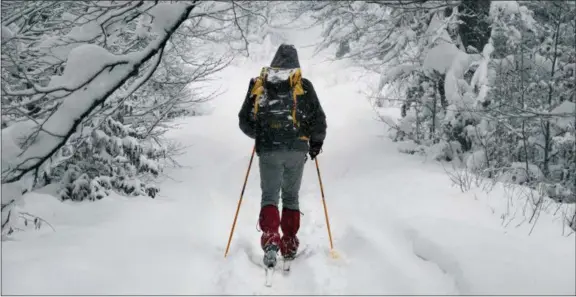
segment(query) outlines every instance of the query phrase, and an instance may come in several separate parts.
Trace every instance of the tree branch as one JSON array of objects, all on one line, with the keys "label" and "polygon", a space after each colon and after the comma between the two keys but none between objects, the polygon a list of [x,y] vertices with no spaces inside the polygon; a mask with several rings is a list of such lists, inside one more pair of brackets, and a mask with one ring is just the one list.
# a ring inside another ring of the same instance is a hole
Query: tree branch
[{"label": "tree branch", "polygon": [[[17,170],[20,172],[11,177],[2,180],[2,184],[9,183],[17,181],[29,172],[37,169],[63,146],[74,133],[83,120],[98,106],[104,103],[111,94],[112,94],[120,87],[131,77],[135,76],[135,71],[144,63],[150,59],[160,51],[161,51],[172,35],[187,18],[189,14],[196,6],[197,1],[195,0],[191,5],[187,6],[172,26],[166,30],[164,35],[158,41],[154,41],[149,47],[146,52],[141,55],[135,56],[138,60],[134,62],[130,69],[132,71],[127,71],[125,76],[120,79],[116,82],[98,98],[75,120],[65,136],[46,154],[44,156],[32,157],[32,158],[40,160],[33,164]],[[107,68],[111,68],[111,66],[107,66]],[[27,163],[27,159],[24,163]]]}]

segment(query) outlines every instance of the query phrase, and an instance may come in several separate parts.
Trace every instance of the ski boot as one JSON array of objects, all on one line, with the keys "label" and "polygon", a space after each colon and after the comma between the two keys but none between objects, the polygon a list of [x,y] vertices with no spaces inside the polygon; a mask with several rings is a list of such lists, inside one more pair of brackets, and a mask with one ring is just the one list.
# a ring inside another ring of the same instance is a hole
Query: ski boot
[{"label": "ski boot", "polygon": [[265,253],[263,258],[263,262],[266,268],[273,268],[276,266],[277,262],[277,254],[280,248],[276,245],[270,245],[266,248]]}]

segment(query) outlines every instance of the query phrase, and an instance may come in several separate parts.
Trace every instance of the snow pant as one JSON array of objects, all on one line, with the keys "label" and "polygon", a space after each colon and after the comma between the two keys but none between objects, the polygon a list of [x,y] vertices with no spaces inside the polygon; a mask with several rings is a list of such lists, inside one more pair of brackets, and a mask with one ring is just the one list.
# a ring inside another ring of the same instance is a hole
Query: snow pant
[{"label": "snow pant", "polygon": [[[284,257],[290,257],[295,255],[299,245],[299,241],[296,235],[300,226],[299,195],[304,166],[306,159],[306,152],[298,151],[278,151],[276,152],[264,152],[259,155],[259,162],[262,194],[261,207],[259,222],[260,227],[263,232],[261,239],[261,246],[266,251],[270,249],[280,249],[281,253]],[[280,190],[282,193],[282,216],[281,219],[278,207],[280,195]],[[279,230],[280,226],[283,234],[280,238]]]},{"label": "snow pant", "polygon": [[261,207],[268,205],[278,206],[281,191],[282,202],[283,208],[295,210],[299,210],[299,191],[301,186],[301,182],[303,174],[304,165],[306,161],[306,152],[298,151],[279,151],[275,152],[262,152],[259,157],[260,177],[260,181],[262,193]]}]

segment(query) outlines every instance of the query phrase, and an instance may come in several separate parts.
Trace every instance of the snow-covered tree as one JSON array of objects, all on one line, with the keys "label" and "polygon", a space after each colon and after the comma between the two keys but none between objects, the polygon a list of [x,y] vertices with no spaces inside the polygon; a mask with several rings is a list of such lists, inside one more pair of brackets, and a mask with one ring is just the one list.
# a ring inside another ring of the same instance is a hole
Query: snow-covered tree
[{"label": "snow-covered tree", "polygon": [[574,89],[574,65],[576,55],[574,47],[575,5],[565,1],[543,2],[500,3],[494,5],[491,14],[493,26],[492,37],[495,46],[494,57],[490,62],[491,77],[490,82],[490,91],[486,96],[483,116],[492,120],[489,128],[484,132],[493,139],[498,139],[486,147],[491,157],[486,161],[498,163],[492,167],[509,179],[529,185],[542,193],[558,201],[576,201],[575,175],[576,161],[574,154],[574,108],[575,104]]},{"label": "snow-covered tree", "polygon": [[[576,165],[574,128],[576,121],[574,86],[575,76],[575,4],[569,1],[402,1],[364,2],[342,1],[336,3],[314,2],[302,4],[324,24],[325,31],[319,48],[333,48],[336,59],[351,59],[355,64],[379,74],[381,78],[375,97],[382,101],[401,102],[402,117],[394,127],[393,139],[416,142],[410,152],[419,151],[439,160],[457,161],[476,173],[495,180],[525,185],[534,190],[529,192],[531,196],[552,198],[557,201],[572,203],[576,201]],[[538,198],[532,201],[536,210],[543,199]]]},{"label": "snow-covered tree", "polygon": [[162,136],[172,118],[197,113],[196,105],[209,99],[217,92],[207,87],[210,75],[222,69],[240,52],[246,48],[242,25],[238,20],[253,14],[250,2],[151,1],[2,1],[2,232],[11,232],[9,221],[14,214],[11,210],[24,193],[51,183],[61,184],[60,198],[73,200],[100,199],[113,191],[126,195],[146,195],[154,198],[159,189],[152,181],[162,170],[162,160],[171,154]]}]

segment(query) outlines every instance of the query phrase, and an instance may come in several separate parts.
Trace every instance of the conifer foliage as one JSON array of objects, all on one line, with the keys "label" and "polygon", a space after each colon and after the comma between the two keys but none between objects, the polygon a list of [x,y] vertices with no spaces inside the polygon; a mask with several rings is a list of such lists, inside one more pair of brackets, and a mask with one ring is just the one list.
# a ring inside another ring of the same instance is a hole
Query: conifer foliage
[{"label": "conifer foliage", "polygon": [[394,122],[390,121],[394,141],[402,142],[402,152],[423,154],[443,162],[450,161],[455,168],[463,167],[480,178],[530,188],[521,194],[531,202],[536,214],[547,197],[559,203],[576,203],[576,99],[575,95],[576,67],[576,4],[572,1],[491,1],[463,0],[459,1],[340,1],[336,3],[311,3],[303,4],[325,28],[320,48],[333,48],[336,59],[348,59],[380,76],[380,82],[374,96],[377,106],[396,105],[401,108],[401,118]]},{"label": "conifer foliage", "polygon": [[242,20],[250,16],[253,24],[262,23],[262,19],[253,17],[255,6],[248,1],[204,2],[194,1],[2,1],[2,69],[2,233],[12,233],[11,217],[19,217],[14,210],[24,194],[49,185],[57,185],[59,197],[65,201],[99,200],[114,192],[121,195],[156,197],[160,189],[155,181],[174,152],[175,146],[168,143],[163,135],[170,128],[172,119],[202,114],[201,103],[211,99],[217,93],[205,84],[210,76],[225,68],[234,57],[247,49]]}]

